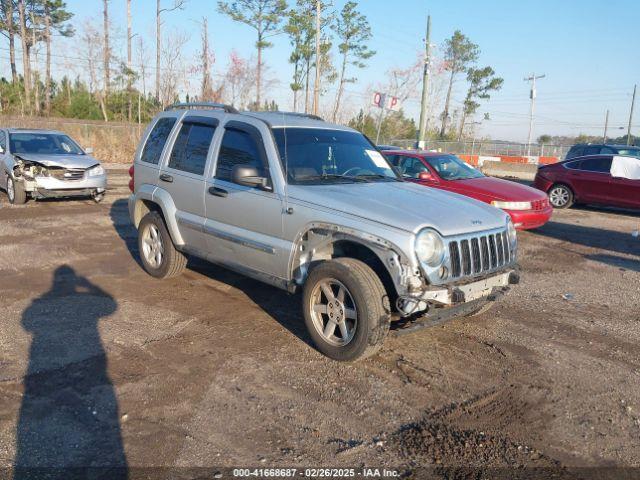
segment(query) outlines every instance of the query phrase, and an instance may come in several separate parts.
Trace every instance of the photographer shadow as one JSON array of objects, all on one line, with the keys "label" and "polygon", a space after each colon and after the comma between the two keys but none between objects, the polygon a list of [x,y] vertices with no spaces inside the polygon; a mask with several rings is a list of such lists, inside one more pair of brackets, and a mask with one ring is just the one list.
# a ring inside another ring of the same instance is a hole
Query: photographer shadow
[{"label": "photographer shadow", "polygon": [[22,326],[32,336],[28,368],[23,381],[24,391],[16,432],[16,454],[14,462],[14,480],[41,478],[51,479],[90,478],[127,479],[127,464],[120,431],[118,407],[115,391],[107,372],[107,360],[98,329],[99,321],[117,311],[117,304],[113,297],[66,265],[56,268],[50,290],[32,302],[23,313]]}]

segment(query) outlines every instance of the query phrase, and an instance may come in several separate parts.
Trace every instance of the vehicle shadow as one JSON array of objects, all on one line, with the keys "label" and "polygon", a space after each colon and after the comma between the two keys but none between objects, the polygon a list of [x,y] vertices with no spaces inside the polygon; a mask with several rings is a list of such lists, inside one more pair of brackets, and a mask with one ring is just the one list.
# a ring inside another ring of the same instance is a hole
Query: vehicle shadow
[{"label": "vehicle shadow", "polygon": [[115,391],[107,372],[107,360],[98,329],[99,321],[117,311],[117,303],[112,296],[74,271],[71,267],[64,265],[56,269],[50,290],[32,302],[22,314],[22,326],[31,336],[28,367],[23,382],[24,392],[17,425],[13,479],[17,480],[45,478],[49,479],[96,478],[127,479],[127,464],[120,431],[118,406]]},{"label": "vehicle shadow", "polygon": [[142,268],[137,241],[137,231],[131,222],[129,215],[128,204],[128,199],[118,199],[112,203],[109,212],[110,218],[115,230],[126,246],[131,256],[138,265]]},{"label": "vehicle shadow", "polygon": [[584,255],[584,258],[601,263],[620,268],[622,270],[627,270],[636,272],[640,272],[640,260],[635,260],[615,255],[601,254],[595,254],[593,255]]},{"label": "vehicle shadow", "polygon": [[283,290],[235,273],[221,266],[190,256],[188,264],[189,270],[196,272],[211,279],[231,286],[243,292],[247,297],[292,334],[311,347],[315,348],[305,326],[301,305],[301,294],[291,295]]},{"label": "vehicle shadow", "polygon": [[640,238],[633,237],[630,231],[628,233],[599,228],[589,227],[587,226],[550,221],[543,226],[534,230],[530,230],[531,234],[543,236],[599,249],[606,250],[623,254],[636,255],[640,255]]},{"label": "vehicle shadow", "polygon": [[[215,281],[229,285],[241,291],[263,310],[291,333],[307,344],[313,346],[305,327],[300,305],[301,301],[299,295],[291,295],[284,291],[235,273],[221,266],[193,257],[189,257],[188,269],[205,276]],[[116,231],[125,244],[131,256],[142,269],[137,240],[137,232],[129,219],[128,204],[127,199],[118,199],[112,205],[110,211],[110,217]]]}]

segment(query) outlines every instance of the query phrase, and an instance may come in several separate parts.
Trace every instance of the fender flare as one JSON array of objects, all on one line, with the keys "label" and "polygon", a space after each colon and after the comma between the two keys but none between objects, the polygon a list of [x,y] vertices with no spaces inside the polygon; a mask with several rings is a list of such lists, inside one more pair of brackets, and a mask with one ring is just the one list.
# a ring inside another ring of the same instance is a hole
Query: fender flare
[{"label": "fender flare", "polygon": [[[415,275],[410,261],[398,246],[378,236],[336,224],[320,222],[311,222],[301,229],[294,240],[288,268],[289,277],[294,283],[299,285],[303,284],[308,274],[308,268],[312,261],[319,259],[328,259],[325,253],[316,253],[317,247],[328,247],[339,241],[344,240],[359,244],[373,252],[386,268],[393,281],[398,292],[406,291],[410,286]],[[318,238],[309,240],[309,233],[314,233]]]},{"label": "fender flare", "polygon": [[142,185],[136,192],[134,201],[130,203],[130,214],[132,221],[137,228],[143,216],[150,209],[146,206],[145,201],[158,205],[164,219],[168,231],[175,245],[184,245],[184,241],[180,232],[176,218],[176,207],[171,196],[167,191],[152,185]]}]

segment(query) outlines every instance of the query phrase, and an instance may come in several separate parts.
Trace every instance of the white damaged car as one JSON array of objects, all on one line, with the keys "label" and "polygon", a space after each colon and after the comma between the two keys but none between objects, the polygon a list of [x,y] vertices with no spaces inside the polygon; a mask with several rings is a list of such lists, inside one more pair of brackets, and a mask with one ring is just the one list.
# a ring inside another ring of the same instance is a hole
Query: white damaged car
[{"label": "white damaged car", "polygon": [[69,197],[90,197],[99,203],[104,197],[107,186],[107,175],[99,161],[89,155],[90,150],[85,151],[66,134],[52,130],[0,129],[0,187],[6,191],[10,204],[24,204],[29,197],[35,199]]}]

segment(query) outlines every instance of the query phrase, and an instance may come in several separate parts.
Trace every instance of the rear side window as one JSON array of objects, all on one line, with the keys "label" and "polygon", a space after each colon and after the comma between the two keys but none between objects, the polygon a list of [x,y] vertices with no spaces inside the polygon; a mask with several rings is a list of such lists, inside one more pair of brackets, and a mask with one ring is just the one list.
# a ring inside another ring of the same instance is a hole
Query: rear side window
[{"label": "rear side window", "polygon": [[585,147],[583,156],[584,155],[595,155],[600,154],[601,147],[599,146],[587,146],[589,147]]},{"label": "rear side window", "polygon": [[221,180],[232,181],[232,172],[235,165],[245,165],[255,167],[258,171],[262,171],[263,165],[257,143],[249,133],[239,130],[231,128],[225,130],[218,158],[215,177]]},{"label": "rear side window", "polygon": [[584,147],[580,146],[573,146],[569,151],[567,155],[567,158],[574,158],[582,155],[584,150]]},{"label": "rear side window", "polygon": [[175,141],[169,162],[168,167],[174,169],[203,176],[205,168],[207,156],[215,130],[214,126],[198,124],[184,123]]},{"label": "rear side window", "polygon": [[611,169],[612,161],[612,157],[601,157],[597,158],[592,158],[584,160],[580,162],[580,170],[601,173],[610,173]]},{"label": "rear side window", "polygon": [[141,161],[156,165],[159,163],[161,155],[167,140],[176,122],[176,118],[160,118],[149,135],[141,156]]},{"label": "rear side window", "polygon": [[6,136],[4,132],[5,131],[0,131],[0,147],[2,147],[3,151],[6,152]]}]

